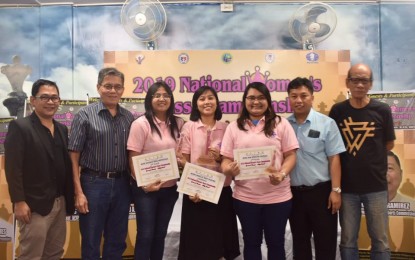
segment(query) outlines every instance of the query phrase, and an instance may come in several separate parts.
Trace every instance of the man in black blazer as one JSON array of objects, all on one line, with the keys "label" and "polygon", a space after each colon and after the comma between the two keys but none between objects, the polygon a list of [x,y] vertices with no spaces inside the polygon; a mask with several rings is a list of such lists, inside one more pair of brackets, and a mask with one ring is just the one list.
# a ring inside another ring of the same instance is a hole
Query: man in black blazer
[{"label": "man in black blazer", "polygon": [[33,85],[30,101],[35,111],[29,116],[11,122],[8,131],[5,142],[5,170],[11,199],[14,205],[14,212],[19,226],[20,234],[19,240],[20,244],[20,252],[19,259],[60,259],[64,251],[63,248],[66,236],[66,215],[74,214],[74,199],[71,163],[67,149],[68,137],[68,128],[52,119],[60,104],[59,90],[55,82],[39,79]]}]

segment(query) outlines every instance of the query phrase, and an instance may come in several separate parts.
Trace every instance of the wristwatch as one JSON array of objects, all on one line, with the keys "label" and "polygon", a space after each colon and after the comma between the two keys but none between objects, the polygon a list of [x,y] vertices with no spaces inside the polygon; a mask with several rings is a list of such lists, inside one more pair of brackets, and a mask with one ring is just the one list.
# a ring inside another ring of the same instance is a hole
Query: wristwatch
[{"label": "wristwatch", "polygon": [[332,191],[337,193],[340,194],[341,192],[341,188],[339,187],[336,187],[332,188]]}]

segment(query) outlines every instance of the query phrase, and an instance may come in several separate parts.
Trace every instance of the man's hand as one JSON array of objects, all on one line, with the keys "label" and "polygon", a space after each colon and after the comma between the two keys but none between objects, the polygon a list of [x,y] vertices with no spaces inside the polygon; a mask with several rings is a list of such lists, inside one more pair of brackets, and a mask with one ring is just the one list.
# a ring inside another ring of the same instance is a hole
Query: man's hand
[{"label": "man's hand", "polygon": [[341,205],[341,194],[340,194],[336,192],[332,191],[330,194],[328,201],[328,207],[326,208],[330,209],[331,207],[332,214],[336,214],[339,209],[340,209]]},{"label": "man's hand", "polygon": [[75,198],[75,207],[79,213],[84,214],[85,214],[89,213],[88,202],[88,201],[85,195],[82,193],[83,194],[76,195]]},{"label": "man's hand", "polygon": [[31,212],[30,208],[26,202],[25,201],[21,201],[14,204],[14,211],[16,219],[24,223],[29,224],[31,219]]}]

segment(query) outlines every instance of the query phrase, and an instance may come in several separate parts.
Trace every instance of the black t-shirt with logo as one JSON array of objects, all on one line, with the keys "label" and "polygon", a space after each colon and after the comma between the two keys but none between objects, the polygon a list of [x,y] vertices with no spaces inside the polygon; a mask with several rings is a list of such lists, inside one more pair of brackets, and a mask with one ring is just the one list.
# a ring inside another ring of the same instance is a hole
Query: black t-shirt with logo
[{"label": "black t-shirt with logo", "polygon": [[394,129],[392,116],[390,108],[387,104],[371,99],[368,105],[363,108],[357,109],[351,106],[349,100],[344,101],[333,106],[330,112],[329,116],[335,120],[338,126],[347,150],[340,155],[342,173],[341,184],[343,192],[362,194],[387,190],[387,182],[386,178],[387,166],[387,156],[386,143],[395,139]]}]

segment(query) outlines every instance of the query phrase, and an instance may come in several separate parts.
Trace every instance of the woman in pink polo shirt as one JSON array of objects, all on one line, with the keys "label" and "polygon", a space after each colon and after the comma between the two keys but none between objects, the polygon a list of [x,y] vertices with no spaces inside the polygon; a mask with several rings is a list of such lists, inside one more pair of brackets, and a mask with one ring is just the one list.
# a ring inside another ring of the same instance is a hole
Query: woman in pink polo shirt
[{"label": "woman in pink polo shirt", "polygon": [[[164,251],[164,243],[167,232],[168,225],[172,214],[175,203],[178,197],[176,180],[163,182],[159,181],[146,186],[138,187],[134,181],[132,185],[132,190],[137,223],[137,230],[134,259],[139,260],[162,260]],[[155,82],[148,90],[145,100],[145,114],[135,120],[132,124],[127,144],[127,148],[129,151],[129,157],[173,148],[176,149],[180,134],[180,130],[184,123],[183,119],[174,116],[174,99],[170,87],[164,82]],[[131,170],[133,178],[135,179],[135,174],[130,160]]]},{"label": "woman in pink polo shirt", "polygon": [[291,208],[291,195],[289,174],[295,165],[296,159],[296,151],[299,147],[296,136],[290,124],[286,119],[275,114],[273,110],[269,91],[263,83],[253,82],[248,85],[243,95],[242,108],[237,121],[231,123],[227,128],[222,141],[221,152],[223,156],[222,169],[225,175],[232,176],[237,176],[240,171],[238,164],[233,159],[233,153],[234,149],[270,146],[275,146],[275,159],[269,170],[268,176],[245,180],[236,180],[233,194],[234,200],[234,207],[242,227],[244,246],[244,260],[262,260],[261,249],[262,240],[264,233],[268,251],[267,259],[285,259],[284,243],[285,239],[285,229]]},{"label": "woman in pink polo shirt", "polygon": [[[197,195],[193,196],[183,195],[183,202],[181,224],[179,255],[178,260],[219,260],[222,256],[226,259],[234,259],[240,254],[238,236],[236,216],[232,204],[232,190],[230,186],[233,177],[227,176],[219,201],[217,205],[206,201],[202,201]],[[227,125],[226,123],[218,121],[222,118],[222,112],[219,106],[219,102],[217,94],[215,90],[207,86],[203,86],[194,93],[192,101],[192,111],[190,115],[190,121],[185,124],[182,130],[181,139],[182,137],[181,151],[187,161],[200,166],[216,171],[221,172],[220,166],[221,158],[219,151],[221,144]]]}]

